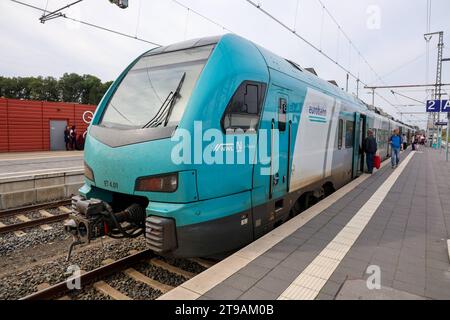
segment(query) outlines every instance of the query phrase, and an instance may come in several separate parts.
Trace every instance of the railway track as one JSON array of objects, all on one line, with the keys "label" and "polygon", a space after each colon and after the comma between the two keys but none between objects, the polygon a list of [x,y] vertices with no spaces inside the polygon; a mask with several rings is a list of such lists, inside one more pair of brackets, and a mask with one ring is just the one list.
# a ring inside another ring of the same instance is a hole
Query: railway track
[{"label": "railway track", "polygon": [[[49,224],[67,219],[70,211],[65,205],[70,205],[71,201],[70,199],[68,200],[64,200],[18,208],[8,210],[0,211],[0,235],[6,233],[15,232],[17,236],[22,236],[26,234],[23,231],[24,229],[36,227],[40,226],[42,229],[47,230],[52,228]],[[57,209],[57,212],[49,212],[50,209]],[[11,223],[6,222],[6,220],[15,221]]]},{"label": "railway track", "polygon": [[[114,284],[110,284],[110,279],[116,275],[130,279],[133,283],[141,285],[135,292],[140,291],[144,292],[148,289],[155,293],[154,298],[172,290],[175,286],[157,280],[153,274],[158,268],[175,277],[182,278],[183,282],[193,277],[198,273],[186,270],[180,267],[156,257],[150,249],[137,252],[130,252],[130,255],[118,260],[107,259],[102,266],[87,272],[81,272],[77,279],[81,285],[83,290],[89,289],[94,290],[105,298],[115,300],[134,300],[128,293],[134,288],[116,288]],[[69,289],[68,282],[76,281],[74,277],[51,286],[45,284],[39,285],[42,289],[34,293],[24,297],[20,300],[49,300],[53,299],[66,300],[77,299],[77,289]],[[188,259],[189,263],[194,263],[206,269],[215,263],[211,261],[202,259]],[[147,270],[142,270],[143,266],[148,266]]]}]

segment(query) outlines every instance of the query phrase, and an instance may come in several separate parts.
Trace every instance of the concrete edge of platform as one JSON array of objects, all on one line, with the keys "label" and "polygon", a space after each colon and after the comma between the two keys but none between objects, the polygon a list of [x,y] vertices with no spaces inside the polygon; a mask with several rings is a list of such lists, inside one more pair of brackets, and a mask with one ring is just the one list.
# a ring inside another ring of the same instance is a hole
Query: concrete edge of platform
[{"label": "concrete edge of platform", "polygon": [[35,160],[42,159],[63,158],[78,157],[82,157],[85,151],[44,151],[42,152],[14,152],[0,153],[0,162],[15,161]]},{"label": "concrete edge of platform", "polygon": [[40,172],[33,174],[25,174],[21,175],[19,174],[11,177],[7,177],[1,178],[0,176],[0,185],[7,183],[14,182],[43,179],[57,177],[68,176],[72,176],[83,175],[84,172],[83,169],[73,169],[75,170],[60,171]]},{"label": "concrete edge of platform", "polygon": [[78,193],[78,189],[83,185],[84,175],[83,170],[71,170],[67,171],[58,171],[46,173],[40,173],[28,175],[18,176],[0,179],[0,210],[2,210],[56,200],[67,198]]}]

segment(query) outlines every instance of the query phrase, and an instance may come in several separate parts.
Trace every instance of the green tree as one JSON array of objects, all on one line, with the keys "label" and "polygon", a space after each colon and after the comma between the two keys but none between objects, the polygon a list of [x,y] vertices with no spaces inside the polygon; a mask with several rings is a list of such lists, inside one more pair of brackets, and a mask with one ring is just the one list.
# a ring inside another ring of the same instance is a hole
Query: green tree
[{"label": "green tree", "polygon": [[81,103],[82,99],[82,82],[83,78],[79,75],[74,73],[69,74],[65,73],[60,79],[58,83],[58,87],[60,92],[60,99],[65,102]]},{"label": "green tree", "polygon": [[56,78],[52,77],[47,77],[43,79],[43,90],[44,94],[43,96],[43,100],[57,102],[55,101],[59,101],[60,97],[59,91],[58,88],[58,81]]},{"label": "green tree", "polygon": [[92,75],[87,74],[82,76],[74,73],[65,73],[59,80],[53,77],[16,77],[10,78],[4,77],[0,77],[0,97],[20,99],[25,99],[49,101],[58,101],[97,105],[100,101],[112,82],[102,83],[100,79]]},{"label": "green tree", "polygon": [[44,97],[45,94],[43,86],[43,79],[42,77],[38,77],[36,78],[31,78],[28,84],[29,86],[29,92],[30,99],[35,100],[45,100]]},{"label": "green tree", "polygon": [[100,79],[94,76],[90,75],[83,75],[82,90],[82,103],[85,104],[96,104],[100,101],[102,93],[101,90],[102,83]]}]

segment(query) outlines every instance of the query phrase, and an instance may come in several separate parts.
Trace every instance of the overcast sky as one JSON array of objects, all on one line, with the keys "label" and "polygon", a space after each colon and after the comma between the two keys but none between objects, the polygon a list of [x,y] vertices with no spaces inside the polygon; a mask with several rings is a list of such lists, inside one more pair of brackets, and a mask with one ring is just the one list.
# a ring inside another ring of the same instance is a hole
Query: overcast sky
[{"label": "overcast sky", "polygon": [[[426,32],[427,0],[321,0],[360,52],[382,79],[380,80],[358,56],[317,0],[259,0],[262,7],[355,74],[364,82],[373,85],[390,85],[435,82],[437,47],[437,36],[430,41],[430,64],[428,78],[426,74],[426,43],[422,35]],[[138,55],[151,48],[149,44],[96,29],[60,18],[41,24],[38,20],[42,13],[7,0],[0,0],[0,76],[60,76],[66,72],[95,75],[105,81],[112,80]],[[228,32],[170,0],[129,0],[129,8],[123,10],[111,4],[106,0],[86,0],[64,11],[68,16],[116,30],[163,45],[200,37]],[[341,87],[345,87],[346,73],[244,0],[178,0],[183,4],[211,19],[233,32],[249,39],[284,57],[295,61],[304,67],[314,67],[320,76],[327,80],[335,79]],[[431,31],[444,31],[444,42],[450,44],[449,0],[432,0]],[[376,96],[376,104],[400,119],[399,111],[410,112],[423,111],[425,107],[402,107],[397,105],[418,103],[386,91],[378,91],[394,106]],[[22,1],[51,11],[75,0],[24,0]],[[420,101],[427,99],[424,90],[406,89],[397,91]],[[424,127],[425,115],[404,115],[403,120]],[[446,62],[443,69],[443,82],[450,83],[450,62]],[[361,88],[360,95],[365,102],[372,102],[368,91]],[[351,78],[349,91],[356,93],[356,81]],[[444,57],[450,57],[450,45],[444,48]],[[445,87],[446,92],[450,94],[450,87]]]}]

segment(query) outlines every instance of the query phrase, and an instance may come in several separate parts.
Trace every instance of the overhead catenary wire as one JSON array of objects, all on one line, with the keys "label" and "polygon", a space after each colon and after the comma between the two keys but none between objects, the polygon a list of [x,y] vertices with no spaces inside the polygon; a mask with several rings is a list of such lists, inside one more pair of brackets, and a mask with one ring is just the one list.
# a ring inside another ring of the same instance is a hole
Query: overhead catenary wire
[{"label": "overhead catenary wire", "polygon": [[[353,78],[360,81],[362,84],[367,85],[363,82],[350,70],[337,61],[304,37],[296,32],[295,30],[288,26],[283,22],[275,17],[267,11],[263,9],[260,5],[256,3],[251,0],[244,0],[254,7],[273,20],[285,29],[304,42],[309,46],[318,52],[348,74]],[[174,1],[176,0],[171,0]]]},{"label": "overhead catenary wire", "polygon": [[[380,75],[373,67],[363,55],[355,43],[349,36],[341,25],[330,11],[326,6],[322,0],[317,0],[322,7],[337,27],[338,31],[343,35],[348,42],[350,47],[352,47],[358,56],[357,67],[358,71],[360,67],[360,61],[362,60],[369,69],[374,75],[377,79],[386,84],[382,77]],[[382,97],[383,100],[387,102],[398,111],[394,104],[393,104],[383,97],[377,92],[374,93],[379,97]],[[351,68],[351,50],[349,50],[349,64]],[[357,77],[360,78],[359,72]],[[394,98],[398,101],[397,97]]]},{"label": "overhead catenary wire", "polygon": [[323,48],[322,44],[323,42],[324,23],[325,13],[325,7],[323,7],[322,10],[321,21],[320,38],[320,50],[324,49]]},{"label": "overhead catenary wire", "polygon": [[358,55],[360,59],[362,59],[369,69],[374,73],[377,78],[381,80],[381,78],[379,75],[372,66],[362,54],[358,47],[356,46],[354,41],[350,38],[343,28],[334,16],[330,11],[325,5],[322,0],[316,0],[319,2],[323,9],[328,15],[338,28],[338,29],[348,41],[350,46],[353,48]]},{"label": "overhead catenary wire", "polygon": [[46,3],[44,13],[45,15],[48,11],[47,10],[49,2],[49,0],[46,0]]},{"label": "overhead catenary wire", "polygon": [[135,34],[135,36],[136,38],[138,34],[138,30],[140,25],[140,21],[142,5],[142,0],[139,0],[138,14],[137,18]]},{"label": "overhead catenary wire", "polygon": [[[119,35],[125,37],[147,43],[152,45],[156,47],[160,47],[162,45],[161,44],[141,38],[134,36],[118,31],[88,22],[78,19],[70,17],[64,14],[65,15],[61,15],[61,18],[67,19],[84,25],[104,31]],[[9,0],[20,5],[28,7],[38,11],[45,12],[45,9],[17,0]]]},{"label": "overhead catenary wire", "polygon": [[299,12],[300,0],[297,0],[295,15],[294,20],[294,25],[293,29],[296,30],[297,26],[297,21]]},{"label": "overhead catenary wire", "polygon": [[339,61],[340,53],[340,31],[338,28],[337,39],[337,48],[336,61]]},{"label": "overhead catenary wire", "polygon": [[187,35],[189,22],[190,9],[187,9],[185,23],[184,38],[185,41],[187,39]]},{"label": "overhead catenary wire", "polygon": [[[260,3],[257,4],[250,0],[245,0],[249,3],[261,11],[297,37],[306,43],[340,68],[363,85],[368,85],[360,79],[359,74],[355,75],[351,70],[346,68],[336,60],[335,60],[302,36],[296,33],[296,21],[294,22],[294,26],[295,27],[291,28],[273,16],[268,12],[261,8]],[[235,33],[228,28],[206,16],[186,5],[177,0],[172,0],[173,2],[208,21],[231,33]],[[390,105],[394,107],[398,111],[394,104],[377,92],[375,94]],[[349,49],[349,58],[351,64],[351,46],[354,45],[351,39],[350,39],[347,34],[346,38],[348,39],[350,48]],[[357,50],[362,59],[367,63],[367,60],[363,57],[362,57],[361,53]],[[297,0],[297,9],[296,14],[298,14],[299,0]],[[342,29],[342,28],[339,24],[339,28]],[[374,69],[370,66],[369,64],[369,68]],[[378,77],[380,76],[375,72]],[[323,10],[327,10],[326,8]]]},{"label": "overhead catenary wire", "polygon": [[[344,71],[350,76],[362,84],[367,85],[365,82],[360,79],[359,74],[355,74],[349,69],[345,67],[336,59],[331,58],[328,54],[324,52],[302,36],[296,33],[296,26],[292,29],[274,17],[269,13],[261,8],[259,4],[257,4],[250,0],[245,0],[248,2],[271,18],[275,20],[283,27],[288,30],[297,37],[317,51]],[[133,39],[151,44],[155,46],[161,46],[161,44],[137,37],[137,31],[135,36],[130,35],[88,22],[73,18],[66,15],[61,16],[69,20],[95,28]],[[201,13],[184,4],[177,0],[172,0],[173,2],[191,12],[217,26],[231,33],[235,33],[227,27],[213,20]],[[13,2],[44,12],[46,10],[17,0],[10,0]],[[391,102],[378,93],[374,93],[388,103],[389,105],[394,106]],[[349,37],[349,46],[355,46]],[[351,65],[351,49],[349,55],[350,63]],[[360,58],[367,62],[367,60],[361,55]],[[297,12],[299,4],[297,1]],[[361,54],[357,49],[358,55]],[[328,8],[323,10],[325,10],[329,12]],[[344,36],[347,35],[343,31]],[[342,29],[340,26],[339,24],[339,28]],[[368,67],[372,69],[371,66]]]},{"label": "overhead catenary wire", "polygon": [[[296,27],[299,4],[299,0],[297,2],[296,15],[293,28],[289,27],[279,20],[263,9],[259,3],[257,4],[250,0],[245,0],[256,8],[257,8],[272,19],[306,43],[340,68],[363,85],[368,85],[363,81],[361,80],[359,75],[360,74],[356,75],[348,69],[346,68],[336,60],[333,59],[320,48],[320,49],[314,45],[309,41],[300,35],[296,31]],[[348,40],[349,44],[349,64],[351,64],[351,46],[355,49],[358,54],[358,59],[362,59],[374,73],[376,77],[382,79],[379,75],[367,61],[362,55],[358,48],[356,47],[354,43],[350,38],[345,32],[337,21],[332,15],[330,11],[324,6],[322,1],[319,0],[327,14],[331,16],[335,23],[338,25],[338,29],[343,33],[344,37]],[[223,29],[233,33],[230,29],[204,15],[177,0],[172,0],[173,2],[208,21]],[[375,91],[375,95],[379,97],[384,101],[393,107],[399,112],[399,109],[395,107],[393,103],[379,93]]]},{"label": "overhead catenary wire", "polygon": [[173,2],[191,12],[217,26],[222,29],[227,31],[231,33],[236,33],[219,23],[208,17],[202,14],[188,6],[184,4],[177,0],[170,0]]},{"label": "overhead catenary wire", "polygon": [[[423,53],[410,60],[398,67],[397,67],[394,69],[383,75],[382,76],[381,78],[383,79],[395,73],[409,65],[412,64],[416,62],[425,56],[426,56],[426,52]],[[428,83],[427,81],[426,83]]]},{"label": "overhead catenary wire", "polygon": [[[357,75],[348,68],[344,66],[325,52],[304,37],[288,26],[283,22],[275,17],[270,13],[261,7],[261,5],[251,0],[244,0],[254,7],[273,20],[285,29],[304,42],[309,46],[329,60],[353,78],[363,85],[367,86],[366,82],[360,79],[359,75]],[[393,107],[398,111],[395,107],[393,103],[376,91],[374,94],[379,97]],[[351,65],[351,48],[354,42],[346,35],[349,45],[349,65]],[[367,63],[368,63],[364,57],[360,57]],[[375,72],[376,76],[379,77],[378,73]],[[374,69],[370,65],[369,66],[370,69]],[[339,24],[339,28],[343,29],[342,28]]]},{"label": "overhead catenary wire", "polygon": [[425,102],[423,101],[418,100],[414,98],[408,96],[395,91],[391,90],[391,93],[394,95],[399,95],[403,97],[419,103],[423,103],[421,104],[425,105]]},{"label": "overhead catenary wire", "polygon": [[[386,84],[384,80],[363,55],[355,43],[349,36],[341,25],[330,11],[325,5],[322,0],[317,0],[322,7],[337,27],[338,31],[342,34],[349,44],[349,64],[351,68],[351,47],[356,52],[358,57],[357,64],[357,68],[359,71],[361,59],[368,68],[374,75],[377,79]],[[382,98],[386,102],[396,109],[398,113],[399,110],[387,99],[377,92],[375,92],[375,95]],[[360,78],[359,72],[357,77]],[[398,101],[397,97],[394,98]]]},{"label": "overhead catenary wire", "polygon": [[67,9],[83,1],[84,0],[77,0],[64,6],[47,14],[44,13],[39,20],[40,20],[41,23],[46,23],[44,22],[60,17],[65,15],[60,11],[64,11],[62,10]]}]

